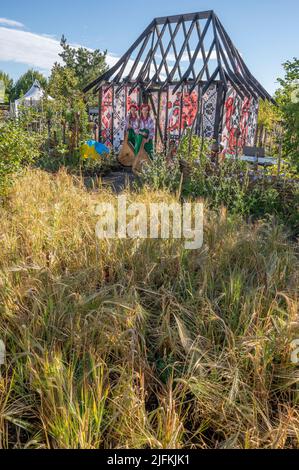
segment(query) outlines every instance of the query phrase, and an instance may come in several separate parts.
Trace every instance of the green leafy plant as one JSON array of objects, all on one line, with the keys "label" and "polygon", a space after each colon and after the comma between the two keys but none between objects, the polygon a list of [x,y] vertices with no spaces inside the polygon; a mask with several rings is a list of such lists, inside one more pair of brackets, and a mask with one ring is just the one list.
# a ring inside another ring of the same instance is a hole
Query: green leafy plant
[{"label": "green leafy plant", "polygon": [[264,218],[270,216],[275,216],[282,222],[289,226],[295,234],[299,233],[299,215],[298,211],[299,203],[299,188],[298,184],[289,183],[284,180],[269,178],[265,175],[255,174],[249,170],[245,162],[231,160],[227,160],[217,168],[213,168],[212,171],[208,164],[205,166],[194,166],[192,172],[190,180],[184,186],[183,195],[194,198],[201,197],[205,199],[208,206],[212,209],[219,209],[225,206],[231,214],[239,214],[245,217]]},{"label": "green leafy plant", "polygon": [[32,164],[39,156],[42,145],[44,144],[45,138],[44,134],[29,131],[24,128],[21,122],[11,121],[12,120],[0,123],[0,195],[4,195],[12,180],[13,175],[21,170],[25,166]]},{"label": "green leafy plant", "polygon": [[[68,44],[65,36],[62,36],[61,43],[62,52],[59,54],[63,62],[63,68],[66,70],[72,71],[77,80],[77,89],[81,91],[86,86],[96,78],[107,70],[106,59],[106,51],[102,52],[99,49],[93,50],[81,47],[73,47]],[[95,100],[92,96],[91,101]]]},{"label": "green leafy plant", "polygon": [[182,138],[178,148],[178,158],[182,159],[191,164],[192,164],[197,160],[203,163],[205,162],[211,145],[212,143],[211,139],[203,138],[199,136],[192,134],[190,129],[188,129],[184,137]]},{"label": "green leafy plant", "polygon": [[280,89],[276,93],[275,98],[279,105],[282,115],[282,122],[284,130],[283,141],[283,151],[284,157],[291,161],[296,167],[299,173],[299,58],[295,58],[288,61],[283,64],[285,74],[284,78],[279,78],[278,81],[280,85]]},{"label": "green leafy plant", "polygon": [[155,190],[167,189],[170,191],[175,191],[179,189],[181,180],[181,174],[178,161],[174,161],[172,168],[171,169],[167,163],[167,160],[164,154],[159,153],[154,155],[151,165],[144,167],[141,178],[145,186],[147,186]]}]

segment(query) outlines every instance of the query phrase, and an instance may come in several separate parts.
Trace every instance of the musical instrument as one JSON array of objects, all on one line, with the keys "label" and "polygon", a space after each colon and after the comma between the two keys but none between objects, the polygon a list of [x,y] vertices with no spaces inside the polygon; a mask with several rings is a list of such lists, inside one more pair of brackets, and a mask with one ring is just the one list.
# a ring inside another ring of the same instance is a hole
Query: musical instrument
[{"label": "musical instrument", "polygon": [[133,173],[136,175],[138,175],[142,170],[145,165],[150,165],[151,163],[151,161],[144,147],[146,142],[144,139],[143,140],[140,150],[138,154],[135,158],[135,160],[133,164]]},{"label": "musical instrument", "polygon": [[124,166],[127,167],[132,167],[134,162],[135,158],[134,150],[128,140],[128,132],[126,132],[124,142],[119,154],[118,159],[119,163]]}]

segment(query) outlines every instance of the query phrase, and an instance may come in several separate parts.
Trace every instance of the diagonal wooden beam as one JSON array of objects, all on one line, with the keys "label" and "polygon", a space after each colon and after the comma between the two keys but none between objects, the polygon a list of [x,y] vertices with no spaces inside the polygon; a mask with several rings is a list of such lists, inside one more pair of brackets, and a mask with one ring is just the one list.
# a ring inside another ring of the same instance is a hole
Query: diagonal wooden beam
[{"label": "diagonal wooden beam", "polygon": [[[221,28],[219,23],[220,23],[218,18],[216,16],[216,25],[220,35],[222,41],[225,48],[225,51],[223,51],[223,54],[227,54],[229,60],[232,66],[234,75],[237,82],[238,81],[243,86],[245,94],[249,93],[256,99],[257,99],[256,90],[252,88],[252,86],[250,82],[240,73],[236,64],[236,59],[234,56],[230,46],[228,43],[226,35],[224,33],[223,29]],[[227,69],[230,68],[229,64],[226,65]]]},{"label": "diagonal wooden beam", "polygon": [[272,97],[268,93],[262,86],[253,76],[249,70],[245,63],[241,57],[238,51],[232,42],[225,29],[219,19],[218,20],[219,28],[223,31],[230,49],[235,60],[243,74],[244,77],[249,83],[259,96],[265,99],[272,101]]},{"label": "diagonal wooden beam", "polygon": [[136,81],[131,87],[128,94],[129,94],[129,97],[133,92],[139,85],[138,81],[137,83]]},{"label": "diagonal wooden beam", "polygon": [[236,85],[237,89],[235,89],[241,92],[243,98],[241,99],[244,99],[244,95],[250,98],[253,93],[254,97],[256,97],[255,93],[247,88],[246,89],[246,84],[240,80],[238,76],[232,71],[229,65],[228,61],[226,57],[225,52],[220,43],[220,53],[225,66],[225,70],[226,78],[228,75],[229,79],[229,81],[232,86]]},{"label": "diagonal wooden beam", "polygon": [[[187,44],[189,40],[195,26],[196,19],[195,18],[192,22],[186,37],[184,41],[178,56],[178,58],[172,70],[169,75],[168,79],[163,84],[162,88],[164,88],[166,84],[171,82],[179,65]],[[195,60],[190,66],[190,71],[194,65]],[[182,80],[183,82],[183,76],[182,78],[181,82]]]},{"label": "diagonal wooden beam", "polygon": [[130,56],[127,56],[126,60],[124,61],[122,66],[120,70],[116,76],[113,80],[114,83],[117,84],[120,82],[126,67],[130,59]]},{"label": "diagonal wooden beam", "polygon": [[211,14],[214,11],[210,10],[209,11],[199,12],[181,15],[177,15],[165,17],[156,18],[155,20],[157,24],[164,24],[167,19],[170,23],[177,23],[182,15],[183,17],[183,21],[187,22],[188,21],[193,21],[195,18],[200,19],[205,19],[209,18]]},{"label": "diagonal wooden beam", "polygon": [[130,82],[131,81],[138,66],[140,62],[142,56],[146,48],[150,38],[153,33],[149,33],[144,40],[143,44],[136,58],[129,75],[128,76],[126,80],[126,82]]},{"label": "diagonal wooden beam", "polygon": [[226,76],[226,77],[229,82],[231,86],[236,92],[240,97],[244,102],[245,97],[246,96],[250,98],[250,94],[249,96],[244,94],[243,93],[238,86],[232,76],[230,71],[226,71],[226,69],[224,72]]},{"label": "diagonal wooden beam", "polygon": [[[207,55],[206,58],[205,62],[200,72],[197,77],[195,82],[191,88],[190,91],[191,94],[192,92],[195,88],[201,81],[203,77],[204,73],[208,66],[209,61],[215,46],[215,38],[214,38]],[[207,75],[208,82],[210,79],[210,75],[209,77]],[[175,92],[175,89],[174,90]]]},{"label": "diagonal wooden beam", "polygon": [[[176,46],[174,41],[177,34],[180,28],[182,21],[182,20],[177,23],[177,24],[174,32],[172,34],[172,30],[170,24],[168,23],[169,32],[170,32],[171,39],[164,54],[161,62],[159,66],[158,71],[154,76],[150,82],[146,87],[146,89],[149,89],[150,87],[155,81],[160,74],[161,70],[162,70],[163,62],[167,60],[167,57],[172,46]],[[176,58],[177,60],[176,48],[174,50],[175,52]]]},{"label": "diagonal wooden beam", "polygon": [[[155,57],[153,57],[153,65],[155,69],[155,74],[157,74],[158,68]],[[147,81],[151,79],[150,78],[151,67],[148,68],[147,77]],[[158,79],[159,81],[159,76]]]},{"label": "diagonal wooden beam", "polygon": [[[189,59],[189,62],[191,62],[192,58],[191,50],[190,49],[189,41],[188,39],[187,46],[187,51]],[[185,38],[187,37],[187,33],[186,26],[185,22],[183,22],[183,30]],[[192,68],[193,79],[195,80],[196,79],[196,75],[194,69],[194,65]],[[197,24],[197,22],[194,23]]]},{"label": "diagonal wooden beam", "polygon": [[[205,63],[209,62],[207,60],[206,53],[205,49],[204,44],[202,44],[201,49],[202,56],[204,64]],[[198,19],[196,22],[196,27],[199,41],[200,41],[202,33],[201,34],[201,29],[200,24]],[[208,80],[209,80],[210,76],[210,74],[208,65],[207,63],[206,71]]]},{"label": "diagonal wooden beam", "polygon": [[157,50],[159,44],[158,40],[158,38],[154,46],[155,31],[158,36],[163,36],[164,33],[167,25],[167,23],[165,23],[160,33],[158,34],[154,27],[153,35],[153,39],[152,46],[145,63],[144,64],[136,79],[136,82],[139,83],[143,81],[151,66]]},{"label": "diagonal wooden beam", "polygon": [[[187,80],[197,58],[203,44],[204,44],[204,40],[212,20],[212,15],[210,14],[205,25],[201,38],[194,52],[193,57],[186,72],[184,74],[179,84],[180,87],[183,83],[183,82]],[[196,16],[192,24],[193,28],[198,18]],[[179,59],[180,60],[183,53],[181,50],[181,55]],[[163,84],[163,88],[165,86],[166,82]],[[173,76],[172,74],[171,78],[172,80]]]},{"label": "diagonal wooden beam", "polygon": [[265,99],[266,99],[273,102],[274,103],[275,102],[271,96],[255,77],[252,74],[248,68],[246,64],[239,53],[238,50],[236,50],[237,56],[238,57],[240,62],[245,70],[245,71],[249,77],[250,81],[258,88],[265,97]]},{"label": "diagonal wooden beam", "polygon": [[207,91],[211,84],[215,81],[218,74],[220,70],[218,65],[216,69],[210,78],[211,79],[207,81],[203,87],[202,92],[203,97],[204,95]]},{"label": "diagonal wooden beam", "polygon": [[216,54],[221,78],[223,82],[225,91],[229,90],[228,89],[228,86],[226,78],[224,72],[221,58],[220,51],[220,47],[219,40],[217,32],[216,25],[215,15],[213,12],[212,17],[212,19],[213,29],[215,41]]},{"label": "diagonal wooden beam", "polygon": [[[166,72],[167,77],[169,74],[169,70],[168,66],[167,61],[165,58],[165,52],[164,47],[162,41],[162,37],[164,36],[159,35],[160,31],[158,26],[156,26],[157,35],[158,37],[158,41],[162,57],[161,63],[163,67],[163,64]],[[159,79],[159,75],[158,73],[158,77]],[[168,26],[168,23],[167,24]]]},{"label": "diagonal wooden beam", "polygon": [[[152,30],[150,34],[149,36],[151,36],[148,38],[152,38],[152,42],[151,47],[148,52],[147,56],[144,62],[138,75],[138,76],[142,76],[144,79],[144,77],[148,71],[151,65],[151,59],[153,48],[154,43],[155,39],[155,29]],[[118,91],[126,84],[126,82],[119,87]],[[113,79],[110,85],[111,86],[113,86],[115,84]],[[96,89],[97,90],[101,85],[100,83]],[[130,93],[131,95],[131,91],[130,89]],[[138,84],[137,82],[136,87]]]},{"label": "diagonal wooden beam", "polygon": [[152,94],[149,94],[149,97],[154,114],[156,122],[156,129],[158,129],[160,136],[162,142],[163,140],[163,134],[161,129],[160,122],[158,120],[158,116],[157,112],[153,99]]},{"label": "diagonal wooden beam", "polygon": [[[169,22],[168,26],[169,28],[169,32],[171,37],[172,43],[171,43],[174,53],[175,61],[179,60],[178,59],[178,54],[175,41],[175,36],[172,30],[171,24]],[[178,73],[181,80],[182,76],[181,67],[179,63],[178,68]],[[179,22],[178,25],[180,26],[182,23],[183,22]]]},{"label": "diagonal wooden beam", "polygon": [[124,79],[123,83],[119,86],[116,92],[117,93],[125,86],[132,81],[132,79],[137,68],[140,62],[142,56],[153,33],[152,32],[148,34],[143,43],[135,60],[131,70],[128,76]]},{"label": "diagonal wooden beam", "polygon": [[84,94],[93,88],[102,81],[108,81],[119,68],[123,63],[126,60],[127,56],[131,56],[131,55],[144,39],[152,30],[155,26],[155,21],[152,21],[150,24],[128,50],[114,66],[95,80],[88,85],[88,86],[83,89]]},{"label": "diagonal wooden beam", "polygon": [[[152,37],[151,46],[150,48],[143,64],[140,71],[139,72],[137,77],[145,75],[147,70],[148,65],[150,62],[155,39],[155,30],[154,28],[152,32]],[[136,79],[137,81],[137,78]]]}]

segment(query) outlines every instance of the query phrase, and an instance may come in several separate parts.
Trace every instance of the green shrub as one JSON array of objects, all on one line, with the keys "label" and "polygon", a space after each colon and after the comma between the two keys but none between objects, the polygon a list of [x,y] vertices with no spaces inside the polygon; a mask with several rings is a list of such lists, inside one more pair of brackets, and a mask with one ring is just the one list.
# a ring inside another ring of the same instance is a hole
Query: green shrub
[{"label": "green shrub", "polygon": [[25,166],[27,166],[35,161],[40,154],[40,149],[44,142],[44,135],[24,129],[22,123],[14,121],[7,121],[0,124],[0,195],[4,195],[11,182],[13,174],[17,173]]},{"label": "green shrub", "polygon": [[211,169],[208,165],[193,168],[190,181],[185,185],[183,194],[194,198],[201,197],[205,199],[208,206],[212,209],[218,209],[224,206],[229,210],[231,214],[239,214],[245,217],[262,218],[269,216],[275,216],[283,223],[289,226],[296,236],[299,232],[299,189],[298,185],[285,182],[278,179],[260,178],[249,173],[248,168],[245,163],[239,161],[227,160],[218,168]]},{"label": "green shrub", "polygon": [[145,186],[152,188],[154,190],[163,190],[176,191],[179,189],[181,181],[181,174],[178,161],[174,161],[172,170],[169,167],[165,155],[161,154],[155,154],[151,165],[144,168],[141,178]]},{"label": "green shrub", "polygon": [[195,135],[191,135],[191,130],[188,129],[185,136],[181,140],[180,144],[178,148],[178,157],[192,164],[197,160],[200,160],[203,164],[206,163],[206,159],[209,152],[210,147],[213,142],[209,139],[203,138],[199,136]]}]

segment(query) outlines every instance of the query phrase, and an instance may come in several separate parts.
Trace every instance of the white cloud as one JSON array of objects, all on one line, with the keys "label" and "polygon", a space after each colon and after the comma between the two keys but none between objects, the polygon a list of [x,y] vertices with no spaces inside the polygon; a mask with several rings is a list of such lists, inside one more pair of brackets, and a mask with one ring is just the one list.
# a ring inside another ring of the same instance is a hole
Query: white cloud
[{"label": "white cloud", "polygon": [[[22,23],[4,18],[0,18],[0,61],[21,63],[38,69],[48,76],[54,64],[61,61],[59,54],[61,51],[60,41],[54,36],[46,34],[38,34],[18,29],[23,27]],[[119,59],[117,55],[111,53],[106,56],[107,64],[110,68],[116,64]],[[184,62],[187,64],[189,60],[189,56],[186,50],[182,57],[181,62],[182,72],[185,68]],[[134,63],[134,59],[130,59],[124,72],[124,76],[128,75]],[[169,52],[168,59],[170,63],[175,61],[175,55]],[[133,78],[135,78],[144,63],[140,62],[137,68]],[[209,59],[214,60],[217,58],[216,52],[214,49]],[[166,78],[164,74],[164,69],[163,67],[159,76],[163,80]],[[155,69],[153,65],[151,67],[151,78],[155,73]],[[202,59],[201,53],[199,53],[198,60]],[[81,47],[73,43],[72,47]],[[191,51],[192,56],[195,51]],[[206,55],[209,55],[207,50]]]},{"label": "white cloud", "polygon": [[14,20],[12,20],[5,18],[0,18],[0,25],[4,25],[16,28],[22,28],[25,26],[22,23]]},{"label": "white cloud", "polygon": [[59,58],[60,46],[59,41],[51,38],[25,31],[0,27],[0,61],[11,61],[30,65],[39,68],[50,70],[53,65]]},{"label": "white cloud", "polygon": [[[13,62],[25,64],[44,70],[42,71],[48,75],[54,63],[60,61],[59,53],[61,52],[60,42],[55,37],[44,34],[42,35],[20,30],[0,26],[0,61]],[[120,59],[118,57],[108,53],[106,61],[110,68]],[[75,47],[81,47],[78,45],[72,45]]]},{"label": "white cloud", "polygon": [[[54,63],[62,61],[59,55],[61,51],[60,41],[52,36],[44,34],[38,34],[27,31],[0,26],[0,61],[20,63],[36,68],[43,72],[45,75],[49,75]],[[119,58],[117,55],[111,53],[106,55],[106,62],[110,69],[118,62]],[[134,59],[130,59],[124,72],[124,76],[128,75],[134,63]],[[133,77],[135,77],[144,63],[140,62]],[[156,72],[152,65],[151,76]],[[81,47],[77,44],[72,44],[73,47]],[[160,78],[165,78],[162,72]]]},{"label": "white cloud", "polygon": [[[22,63],[42,70],[47,75],[50,71],[54,63],[61,61],[59,54],[61,51],[60,41],[51,36],[43,34],[42,35],[20,30],[12,29],[0,26],[0,61]],[[119,57],[113,54],[107,54],[106,61],[108,66],[111,67],[115,65],[119,59]],[[134,61],[130,60],[124,73],[129,73]],[[140,70],[141,65],[140,63],[136,71]],[[79,45],[73,44],[73,47],[80,47]]]}]

